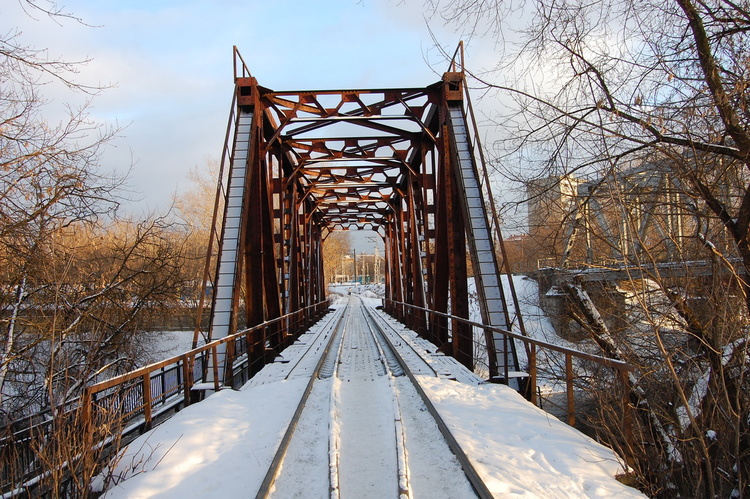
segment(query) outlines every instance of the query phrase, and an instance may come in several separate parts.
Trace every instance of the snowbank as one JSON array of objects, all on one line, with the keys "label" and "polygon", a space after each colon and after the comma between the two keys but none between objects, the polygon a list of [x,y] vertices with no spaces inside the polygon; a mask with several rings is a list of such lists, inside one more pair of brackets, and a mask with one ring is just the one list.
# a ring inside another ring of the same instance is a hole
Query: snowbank
[{"label": "snowbank", "polygon": [[125,498],[248,497],[256,493],[307,383],[304,378],[245,388],[239,391],[224,390],[211,396],[201,403],[189,406],[160,426],[148,432],[129,445],[114,472],[115,477],[129,478],[106,493],[107,498]]},{"label": "snowbank", "polygon": [[491,384],[472,386],[449,380],[419,375],[418,381],[495,497],[644,497],[640,492],[617,481],[612,477],[623,471],[622,465],[614,452],[527,402],[516,392],[507,386]]}]

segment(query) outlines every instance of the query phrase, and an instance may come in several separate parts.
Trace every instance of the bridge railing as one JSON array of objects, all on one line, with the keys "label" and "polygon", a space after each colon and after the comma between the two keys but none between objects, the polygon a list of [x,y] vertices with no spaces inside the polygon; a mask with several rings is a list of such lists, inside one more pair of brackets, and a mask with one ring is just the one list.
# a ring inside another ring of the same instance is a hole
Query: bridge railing
[{"label": "bridge railing", "polygon": [[[70,481],[81,465],[76,461],[90,457],[87,449],[109,447],[126,442],[160,422],[167,419],[180,409],[203,399],[206,390],[222,388],[218,382],[205,383],[208,366],[227,361],[226,385],[236,389],[275,357],[275,352],[265,352],[265,337],[272,334],[285,336],[290,343],[328,311],[328,301],[323,301],[201,346],[184,353],[118,376],[87,386],[80,398],[69,401],[64,408],[59,408],[54,416],[48,411],[10,424],[0,430],[0,455],[3,465],[0,475],[0,496],[15,491],[29,491],[39,487],[44,477],[51,474],[50,462],[42,453],[60,438],[59,429],[73,427],[76,433],[75,450],[70,451],[73,458],[59,464],[66,470],[57,470]],[[220,358],[218,346],[227,343],[226,358]],[[252,350],[263,352],[260,356],[248,354]],[[215,362],[208,363],[211,356]]]},{"label": "bridge railing", "polygon": [[233,45],[233,57],[234,77],[235,81],[240,77],[250,77],[252,76],[248,68],[237,47]]},{"label": "bridge railing", "polygon": [[[266,336],[280,333],[287,338],[295,338],[328,310],[328,301],[318,303],[206,344],[179,355],[122,375],[88,386],[84,392],[82,406],[90,411],[88,417],[94,417],[93,412],[102,409],[106,412],[117,410],[126,426],[135,422],[147,429],[159,414],[176,406],[186,406],[202,398],[201,392],[212,389],[219,390],[224,384],[214,376],[212,383],[204,383],[209,365],[216,366],[225,362],[227,375],[226,384],[234,388],[241,386],[267,363],[274,360],[268,356],[275,356],[275,352],[267,352],[262,356],[250,356],[251,349],[265,351]],[[219,345],[227,344],[226,358],[221,358]]]},{"label": "bridge railing", "polygon": [[[616,380],[620,383],[622,391],[622,419],[625,439],[630,445],[632,437],[632,410],[630,402],[631,393],[627,374],[635,370],[634,366],[622,361],[580,351],[508,331],[500,328],[492,327],[463,318],[400,302],[385,299],[385,310],[400,322],[406,322],[407,316],[426,312],[432,325],[439,327],[447,327],[450,334],[453,324],[462,323],[471,326],[475,332],[475,345],[483,349],[485,345],[483,338],[486,331],[501,333],[505,338],[518,340],[525,344],[528,354],[526,399],[538,406],[538,360],[540,352],[544,350],[561,354],[564,359],[564,372],[559,373],[565,382],[566,408],[567,423],[573,427],[576,423],[576,413],[574,393],[574,382],[576,378],[573,367],[573,360],[577,359],[590,362],[596,365],[610,369],[614,372]],[[475,372],[480,373],[489,372],[486,359],[479,355],[475,357]],[[449,320],[445,321],[433,320],[439,316]]]}]

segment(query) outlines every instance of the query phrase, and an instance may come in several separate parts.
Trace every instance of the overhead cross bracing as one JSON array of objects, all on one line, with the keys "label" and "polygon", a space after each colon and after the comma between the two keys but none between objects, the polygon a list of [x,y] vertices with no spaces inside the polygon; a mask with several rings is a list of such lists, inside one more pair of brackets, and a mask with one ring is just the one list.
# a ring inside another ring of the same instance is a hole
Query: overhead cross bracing
[{"label": "overhead cross bracing", "polygon": [[[435,135],[425,122],[434,126],[436,108],[434,91],[427,89],[324,91],[316,92],[260,92],[260,100],[266,111],[264,118],[270,133],[265,137],[264,148],[282,165],[285,188],[295,184],[301,202],[308,202],[318,218],[318,223],[327,230],[356,228],[376,230],[384,236],[384,226],[398,198],[404,196],[404,186],[410,173],[416,174],[423,155],[422,141]],[[248,81],[238,80],[243,92],[253,93],[252,80]]]},{"label": "overhead cross bracing", "polygon": [[[480,146],[465,107],[464,75],[455,61],[442,80],[424,88],[276,91],[260,86],[236,53],[235,91],[217,195],[214,236],[211,240],[205,287],[211,298],[210,325],[204,334],[212,340],[235,332],[239,325],[253,326],[286,314],[306,310],[325,299],[322,243],[333,230],[370,229],[380,234],[385,244],[386,310],[472,369],[481,364],[487,378],[504,382],[517,379],[520,371],[513,341],[497,333],[486,332],[485,351],[476,354],[473,327],[450,321],[440,313],[469,318],[468,252],[484,324],[510,330],[521,325],[511,296],[505,296],[499,273],[509,270],[498,245],[502,243],[496,217],[485,208],[491,201],[486,180],[481,179],[474,150]],[[253,340],[249,356],[267,363],[299,334],[282,326]],[[226,376],[223,366],[214,367],[218,380]]]}]

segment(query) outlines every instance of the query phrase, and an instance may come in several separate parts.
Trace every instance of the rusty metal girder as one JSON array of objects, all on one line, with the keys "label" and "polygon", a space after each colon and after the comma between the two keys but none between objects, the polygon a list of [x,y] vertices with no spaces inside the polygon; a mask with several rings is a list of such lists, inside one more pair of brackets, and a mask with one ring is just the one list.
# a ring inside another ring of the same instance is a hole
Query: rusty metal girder
[{"label": "rusty metal girder", "polygon": [[[279,163],[288,162],[290,169],[283,178],[284,184],[295,183],[302,186],[305,199],[309,199],[321,215],[321,224],[330,228],[368,227],[383,233],[384,216],[389,209],[387,202],[392,192],[405,189],[407,177],[414,174],[415,162],[423,142],[433,140],[438,115],[437,108],[441,95],[439,86],[415,89],[357,90],[338,90],[290,92],[274,92],[258,86],[256,81],[241,82],[256,85],[254,90],[240,90],[240,95],[257,93],[264,118],[263,142],[258,146],[261,153],[274,156]],[[343,211],[340,207],[341,203],[349,206]]]},{"label": "rusty metal girder", "polygon": [[[452,151],[448,105],[463,98],[463,74],[453,70],[443,80],[423,88],[299,91],[276,91],[260,86],[254,77],[236,78],[236,116],[253,116],[251,127],[237,120],[233,139],[228,131],[225,155],[232,165],[238,164],[235,154],[238,143],[244,148],[239,158],[246,158],[244,186],[232,184],[231,191],[217,190],[222,196],[243,196],[242,229],[237,244],[243,259],[236,266],[238,291],[233,292],[235,319],[244,305],[247,327],[307,308],[325,297],[321,243],[332,230],[372,229],[382,236],[385,244],[386,298],[418,307],[426,311],[407,314],[403,306],[394,305],[391,313],[470,368],[474,365],[472,328],[439,317],[434,311],[468,318],[467,255],[466,210],[461,207],[465,200],[458,183],[457,159]],[[248,351],[252,361],[272,359],[297,333],[281,325],[278,329],[265,330]],[[236,318],[232,327],[240,327]]]}]

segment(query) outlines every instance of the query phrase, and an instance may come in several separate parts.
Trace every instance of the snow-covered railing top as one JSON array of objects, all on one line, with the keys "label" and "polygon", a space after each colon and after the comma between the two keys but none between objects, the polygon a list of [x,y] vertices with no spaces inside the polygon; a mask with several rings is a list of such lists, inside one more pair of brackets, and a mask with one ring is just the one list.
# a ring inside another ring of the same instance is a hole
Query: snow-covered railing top
[{"label": "snow-covered railing top", "polygon": [[630,397],[631,393],[627,374],[637,369],[632,365],[616,359],[601,356],[569,348],[519,334],[496,327],[492,327],[464,318],[431,310],[401,302],[386,300],[389,309],[394,311],[407,310],[424,312],[445,318],[485,330],[490,330],[523,342],[526,347],[528,362],[528,379],[525,393],[528,400],[537,405],[537,349],[546,349],[560,353],[565,356],[565,371],[564,376],[566,384],[567,412],[568,425],[574,426],[576,422],[573,383],[574,379],[572,361],[573,357],[594,363],[615,370],[618,378],[623,387],[623,419],[627,434],[626,439],[632,438],[631,431],[631,410]]}]

